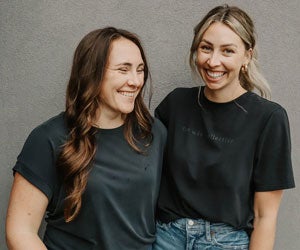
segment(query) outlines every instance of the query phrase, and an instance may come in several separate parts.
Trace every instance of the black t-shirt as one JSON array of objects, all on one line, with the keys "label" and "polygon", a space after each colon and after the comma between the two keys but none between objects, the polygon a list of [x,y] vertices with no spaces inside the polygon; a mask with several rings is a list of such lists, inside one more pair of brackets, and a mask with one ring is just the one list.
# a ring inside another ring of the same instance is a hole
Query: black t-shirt
[{"label": "black t-shirt", "polygon": [[161,188],[158,205],[158,219],[165,223],[180,218],[202,218],[210,221],[227,223],[237,228],[242,228],[250,232],[252,228],[254,192],[285,189],[294,187],[294,182],[291,161],[291,147],[289,125],[286,112],[280,105],[262,98],[253,92],[247,92],[236,99],[227,103],[214,103],[205,98],[203,88],[198,96],[199,88],[177,88],[167,96],[156,109],[156,116],[167,126],[168,134],[165,165],[163,171]]},{"label": "black t-shirt", "polygon": [[65,193],[56,170],[55,162],[62,145],[65,141],[68,135],[62,113],[34,129],[27,139],[14,168],[20,174],[44,193],[49,199],[46,218],[47,226],[44,237],[44,242],[48,249],[61,249],[83,250],[90,249],[113,250],[135,249],[148,250],[155,238],[155,212],[160,182],[162,161],[166,137],[166,130],[159,120],[155,119],[152,126],[153,140],[152,144],[148,147],[145,155],[136,153],[129,145],[123,135],[123,126],[115,129],[100,129],[96,135],[97,143],[97,150],[93,167],[89,175],[87,186],[82,198],[82,207],[78,216],[71,223],[65,223],[63,216],[63,201],[65,197]]}]

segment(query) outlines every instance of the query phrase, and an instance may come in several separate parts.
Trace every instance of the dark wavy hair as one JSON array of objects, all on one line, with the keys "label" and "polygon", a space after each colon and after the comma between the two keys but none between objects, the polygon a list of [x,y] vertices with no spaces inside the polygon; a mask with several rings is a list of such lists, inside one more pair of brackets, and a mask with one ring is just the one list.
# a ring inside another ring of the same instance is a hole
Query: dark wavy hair
[{"label": "dark wavy hair", "polygon": [[[136,44],[140,51],[144,64],[144,84],[135,101],[134,110],[126,116],[124,127],[124,135],[128,143],[136,152],[141,153],[152,142],[152,135],[151,131],[153,119],[150,114],[143,100],[146,82],[149,75],[149,70],[145,54],[138,37],[134,34],[125,30],[119,29],[112,27],[106,27],[106,28],[94,30],[86,35],[80,42],[75,51],[71,73],[66,93],[66,102],[65,119],[69,132],[68,137],[57,160],[57,166],[63,182],[66,193],[64,208],[64,215],[66,223],[72,221],[78,214],[81,208],[82,202],[82,195],[86,187],[89,173],[92,167],[93,160],[96,152],[96,141],[95,136],[97,129],[93,125],[97,118],[99,112],[101,84],[103,80],[105,69],[107,63],[112,42],[120,38],[124,38],[129,40]],[[152,89],[150,82],[150,101]]]}]

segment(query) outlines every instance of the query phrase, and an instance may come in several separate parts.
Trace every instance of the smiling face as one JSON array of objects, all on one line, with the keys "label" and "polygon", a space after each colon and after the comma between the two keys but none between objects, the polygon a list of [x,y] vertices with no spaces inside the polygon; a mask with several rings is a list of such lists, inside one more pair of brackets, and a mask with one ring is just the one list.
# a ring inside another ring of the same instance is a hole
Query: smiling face
[{"label": "smiling face", "polygon": [[234,94],[245,90],[240,86],[239,77],[240,70],[243,64],[249,64],[251,50],[247,51],[243,42],[240,37],[227,26],[224,24],[219,22],[215,22],[205,31],[198,47],[197,52],[197,68],[202,78],[206,85],[206,94],[213,96],[217,93],[221,95],[234,98]]},{"label": "smiling face", "polygon": [[100,124],[106,121],[116,121],[122,124],[126,115],[134,110],[135,100],[141,89],[144,83],[144,63],[139,49],[136,44],[129,40],[124,38],[120,38],[113,41],[111,45],[109,56],[103,80],[101,84],[100,105]]}]

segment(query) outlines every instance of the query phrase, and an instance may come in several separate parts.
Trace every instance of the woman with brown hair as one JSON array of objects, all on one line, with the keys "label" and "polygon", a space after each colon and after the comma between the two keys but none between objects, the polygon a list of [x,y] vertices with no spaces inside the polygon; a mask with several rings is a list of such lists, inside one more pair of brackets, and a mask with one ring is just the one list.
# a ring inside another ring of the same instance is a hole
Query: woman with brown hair
[{"label": "woman with brown hair", "polygon": [[[142,46],[136,35],[124,30],[110,27],[89,32],[80,42],[75,52],[72,69],[66,96],[66,111],[48,120],[33,130],[27,139],[13,169],[15,175],[7,214],[6,229],[7,244],[10,249],[112,249],[150,249],[154,240],[155,228],[154,216],[160,180],[162,159],[166,137],[166,131],[162,124],[151,116],[143,101],[143,94],[148,75],[148,66]],[[38,237],[38,230],[45,213],[47,225],[43,241]]]}]

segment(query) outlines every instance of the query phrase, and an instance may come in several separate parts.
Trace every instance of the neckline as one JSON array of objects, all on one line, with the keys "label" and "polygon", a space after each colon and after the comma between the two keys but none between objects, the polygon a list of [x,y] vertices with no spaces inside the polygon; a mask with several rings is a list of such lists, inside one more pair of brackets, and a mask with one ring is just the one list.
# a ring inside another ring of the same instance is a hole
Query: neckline
[{"label": "neckline", "polygon": [[200,96],[199,101],[203,101],[205,103],[209,105],[220,106],[230,105],[231,104],[239,101],[243,99],[251,93],[250,91],[247,91],[234,99],[227,102],[215,102],[210,100],[205,96],[204,91],[205,86],[201,86],[200,92]]},{"label": "neckline", "polygon": [[94,126],[97,130],[99,132],[102,134],[109,134],[123,132],[124,126],[125,126],[123,123],[122,125],[114,128],[102,128]]}]

